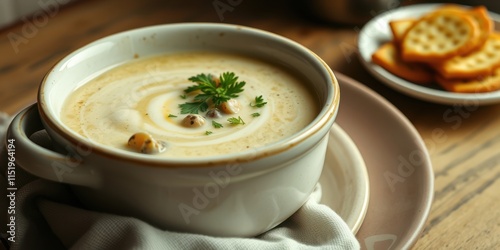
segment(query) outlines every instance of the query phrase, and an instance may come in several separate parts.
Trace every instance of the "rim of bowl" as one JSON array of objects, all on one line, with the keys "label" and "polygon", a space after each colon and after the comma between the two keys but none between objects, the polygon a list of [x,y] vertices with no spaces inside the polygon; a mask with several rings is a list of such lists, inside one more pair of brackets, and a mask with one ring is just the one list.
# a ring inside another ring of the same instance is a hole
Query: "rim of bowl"
[{"label": "rim of bowl", "polygon": [[[54,65],[43,78],[38,91],[38,106],[41,119],[57,134],[73,145],[78,146],[82,145],[93,150],[91,152],[107,158],[124,160],[128,162],[134,162],[140,165],[171,168],[180,167],[206,167],[224,164],[248,162],[274,155],[294,147],[320,131],[326,126],[332,126],[338,110],[340,99],[340,91],[337,79],[328,65],[316,54],[304,46],[292,40],[271,32],[243,25],[202,22],[190,22],[186,23],[176,23],[148,26],[127,30],[106,36],[89,43],[65,56]],[[83,140],[73,131],[63,126],[59,122],[48,109],[45,99],[45,86],[48,75],[74,56],[95,44],[103,41],[135,32],[150,29],[154,30],[162,27],[200,29],[200,28],[228,30],[234,29],[286,44],[304,56],[320,70],[323,75],[328,77],[330,83],[327,88],[329,89],[325,102],[315,119],[304,128],[292,135],[266,145],[235,153],[191,158],[178,158],[156,157],[127,151]]]}]

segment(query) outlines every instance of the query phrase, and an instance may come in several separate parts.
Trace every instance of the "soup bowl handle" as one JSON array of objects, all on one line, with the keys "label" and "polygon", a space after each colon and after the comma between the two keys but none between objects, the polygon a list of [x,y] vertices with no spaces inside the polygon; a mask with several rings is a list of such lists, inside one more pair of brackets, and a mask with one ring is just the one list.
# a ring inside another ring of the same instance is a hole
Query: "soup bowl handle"
[{"label": "soup bowl handle", "polygon": [[85,165],[84,159],[75,154],[58,152],[46,148],[34,142],[30,138],[34,133],[45,129],[41,121],[37,104],[33,104],[25,109],[15,116],[8,129],[7,134],[7,140],[12,140],[15,147],[15,157],[16,165],[29,173],[41,178],[63,183],[71,184],[90,187],[95,187],[99,186],[100,178],[96,171]]}]

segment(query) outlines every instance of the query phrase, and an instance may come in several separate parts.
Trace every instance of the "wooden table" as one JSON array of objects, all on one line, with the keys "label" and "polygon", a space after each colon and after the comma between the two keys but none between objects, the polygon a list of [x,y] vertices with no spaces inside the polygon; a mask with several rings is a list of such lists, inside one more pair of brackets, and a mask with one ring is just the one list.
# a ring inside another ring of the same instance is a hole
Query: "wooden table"
[{"label": "wooden table", "polygon": [[[193,21],[227,22],[251,26],[274,32],[299,42],[321,56],[332,69],[351,77],[370,87],[394,104],[409,118],[425,141],[432,159],[435,176],[435,195],[433,205],[424,230],[413,249],[500,249],[500,141],[500,104],[468,109],[462,106],[445,106],[421,101],[396,92],[377,81],[364,69],[357,58],[356,41],[360,26],[343,26],[318,22],[307,18],[285,1],[218,1],[235,4],[222,14],[216,11],[212,1],[114,0],[101,1],[93,0],[81,0],[62,7],[56,4],[32,17],[0,31],[0,110],[13,115],[22,108],[36,101],[37,88],[43,76],[57,61],[70,52],[94,40],[113,33],[147,25]],[[40,2],[63,3],[63,0],[49,0]],[[438,131],[444,136],[436,137]]]}]

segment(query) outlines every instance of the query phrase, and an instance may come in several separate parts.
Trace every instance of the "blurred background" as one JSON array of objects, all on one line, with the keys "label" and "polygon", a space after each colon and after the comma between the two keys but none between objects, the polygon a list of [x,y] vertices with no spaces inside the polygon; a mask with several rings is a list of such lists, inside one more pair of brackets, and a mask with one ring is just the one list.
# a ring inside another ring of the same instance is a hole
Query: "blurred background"
[{"label": "blurred background", "polygon": [[[500,13],[500,1],[488,0],[467,0],[451,1],[447,0],[439,1],[407,0],[291,0],[286,3],[291,5],[299,15],[303,14],[310,18],[327,22],[343,24],[362,24],[378,14],[398,6],[421,3],[455,3],[474,6],[475,5],[484,5],[491,11]],[[46,7],[52,6],[54,2],[61,6],[77,1],[92,1],[90,0],[0,0],[0,28],[6,27],[19,21]],[[251,4],[255,4],[259,12],[265,12],[268,5],[273,4],[266,1],[255,1]],[[200,1],[196,3],[203,5]]]},{"label": "blurred background", "polygon": [[400,6],[422,3],[454,3],[473,6],[480,5],[486,6],[490,11],[499,12],[500,10],[500,2],[491,0],[472,0],[450,1],[445,0],[441,1],[430,1],[408,0],[309,0],[297,0],[295,1],[298,5],[299,9],[305,9],[310,18],[314,18],[325,21],[334,23],[353,24],[362,24],[381,13]]}]

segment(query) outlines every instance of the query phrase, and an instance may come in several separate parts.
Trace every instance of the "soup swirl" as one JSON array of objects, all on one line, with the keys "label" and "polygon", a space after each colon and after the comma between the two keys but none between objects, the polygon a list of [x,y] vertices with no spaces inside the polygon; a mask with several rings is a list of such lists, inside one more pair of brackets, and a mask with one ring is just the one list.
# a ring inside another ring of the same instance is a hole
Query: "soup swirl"
[{"label": "soup swirl", "polygon": [[[126,145],[132,134],[143,132],[150,134],[154,139],[164,143],[165,149],[154,156],[176,158],[221,155],[248,150],[275,142],[298,132],[312,122],[319,112],[318,103],[302,78],[284,68],[259,59],[232,54],[205,52],[190,52],[135,59],[130,62],[108,70],[76,89],[67,99],[62,112],[63,123],[72,130],[91,142],[131,151],[135,151]],[[235,99],[241,107],[236,114],[224,114],[219,117],[208,117],[204,111],[198,113],[207,120],[201,126],[193,127],[182,126],[187,114],[182,114],[179,106],[193,98],[193,93],[187,94],[183,91],[194,83],[187,79],[202,73],[218,76],[225,72],[233,72],[239,80],[245,82],[244,90]],[[267,103],[259,108],[255,105],[257,96]],[[240,120],[239,124],[230,122],[232,118]]]}]

